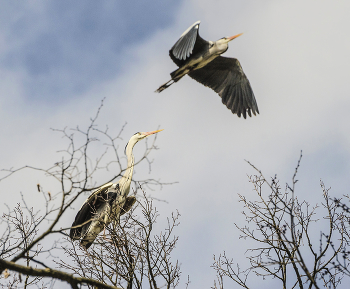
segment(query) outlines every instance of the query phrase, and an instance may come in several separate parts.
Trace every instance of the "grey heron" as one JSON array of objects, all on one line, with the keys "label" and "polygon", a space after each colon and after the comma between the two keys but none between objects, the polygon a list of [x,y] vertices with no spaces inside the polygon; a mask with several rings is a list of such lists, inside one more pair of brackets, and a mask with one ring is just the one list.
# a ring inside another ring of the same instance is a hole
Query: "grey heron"
[{"label": "grey heron", "polygon": [[169,51],[169,55],[173,61],[179,68],[171,73],[171,79],[159,87],[155,92],[160,92],[179,80],[187,74],[196,81],[212,89],[219,94],[222,99],[222,103],[233,113],[246,118],[247,113],[250,116],[259,112],[255,97],[249,81],[244,73],[238,60],[234,58],[230,58],[219,56],[228,49],[228,43],[243,34],[239,34],[229,37],[224,37],[216,41],[207,41],[200,37],[199,32],[200,21],[197,21],[184,32],[179,39]]},{"label": "grey heron", "polygon": [[124,174],[118,183],[108,183],[100,187],[91,194],[83,204],[76,216],[70,230],[70,238],[73,240],[77,240],[81,239],[81,244],[85,249],[89,248],[99,233],[109,224],[113,221],[119,220],[120,216],[126,213],[132,206],[137,199],[133,196],[128,196],[133,173],[134,163],[133,147],[138,141],[163,130],[155,130],[157,131],[145,132],[138,132],[132,136],[126,146],[125,151],[127,158],[127,167]]}]

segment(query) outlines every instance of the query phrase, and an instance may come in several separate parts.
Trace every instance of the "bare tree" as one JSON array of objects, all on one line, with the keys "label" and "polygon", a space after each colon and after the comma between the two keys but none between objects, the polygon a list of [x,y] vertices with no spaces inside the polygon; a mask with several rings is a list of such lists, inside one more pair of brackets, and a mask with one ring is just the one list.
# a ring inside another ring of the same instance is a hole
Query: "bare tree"
[{"label": "bare tree", "polygon": [[239,195],[240,200],[244,205],[245,210],[243,213],[246,219],[246,226],[242,227],[236,226],[241,233],[241,238],[253,240],[256,244],[255,248],[248,249],[246,253],[250,266],[244,270],[224,253],[214,257],[214,262],[212,266],[217,273],[217,280],[214,284],[214,288],[223,288],[223,281],[225,276],[244,288],[252,288],[249,284],[249,274],[253,273],[262,279],[271,278],[279,280],[281,288],[336,288],[347,274],[349,267],[347,247],[349,243],[349,214],[343,209],[338,200],[330,199],[329,191],[322,182],[320,183],[323,199],[322,204],[313,206],[305,201],[297,197],[296,188],[297,179],[296,178],[302,155],[301,154],[291,184],[282,189],[276,176],[269,181],[264,177],[261,171],[249,163],[259,173],[249,178],[256,192],[257,200],[248,200],[244,195]]},{"label": "bare tree", "polygon": [[[153,227],[156,225],[158,214],[151,200],[147,198],[145,193],[143,193],[144,198],[139,201],[136,207],[134,206],[132,210],[121,223],[117,226],[112,225],[107,228],[107,234],[100,235],[97,240],[97,244],[88,252],[80,247],[73,244],[66,249],[66,253],[71,257],[67,260],[74,260],[74,263],[59,262],[60,267],[72,272],[82,277],[87,277],[124,288],[164,288],[175,288],[178,284],[180,273],[179,265],[177,261],[173,264],[170,255],[175,246],[178,238],[173,235],[173,230],[178,224],[179,213],[173,214],[168,220],[168,225],[164,231],[157,234],[153,234]],[[136,215],[134,211],[141,209],[142,215]]]},{"label": "bare tree", "polygon": [[[80,128],[56,130],[67,142],[67,148],[59,152],[60,160],[46,170],[31,166],[1,170],[0,183],[12,178],[22,170],[37,171],[57,184],[56,189],[49,191],[39,183],[35,187],[36,193],[41,195],[42,205],[30,206],[24,196],[20,194],[21,200],[13,209],[8,206],[0,221],[1,234],[0,241],[0,284],[2,288],[38,287],[43,288],[53,288],[57,280],[68,282],[72,288],[152,288],[173,288],[178,287],[181,273],[179,263],[170,257],[178,239],[173,232],[179,224],[179,213],[170,214],[163,232],[159,228],[157,222],[159,215],[154,204],[155,200],[146,195],[144,188],[161,187],[167,184],[153,178],[133,180],[133,194],[138,196],[136,205],[117,222],[111,222],[88,250],[71,241],[67,233],[73,220],[67,217],[71,208],[79,206],[77,202],[105,183],[114,181],[124,173],[123,160],[118,153],[124,127],[113,137],[108,127],[101,129],[96,122],[103,106],[103,102],[85,130]],[[262,279],[272,278],[279,281],[282,288],[337,288],[343,279],[349,277],[350,209],[347,204],[349,195],[343,199],[330,198],[329,191],[321,181],[320,185],[323,198],[321,205],[312,205],[297,196],[296,184],[301,155],[290,184],[282,189],[276,176],[268,181],[256,167],[249,163],[258,173],[249,178],[256,193],[256,200],[248,200],[244,195],[238,195],[245,209],[246,226],[236,226],[241,234],[241,238],[248,239],[258,244],[247,251],[248,268],[244,270],[224,252],[214,259],[212,266],[218,275],[213,288],[224,288],[224,280],[229,279],[244,288],[250,288],[251,273]],[[135,163],[137,170],[143,162],[151,170],[152,161],[148,158],[156,149],[156,136],[151,144],[146,144],[143,154]],[[190,283],[188,278],[186,289]]]},{"label": "bare tree", "polygon": [[[160,275],[168,288],[176,286],[180,272],[177,262],[173,265],[170,260],[170,253],[175,246],[177,238],[173,236],[173,229],[178,223],[178,214],[173,215],[164,233],[154,236],[153,227],[158,215],[150,200],[143,191],[137,206],[121,221],[120,226],[106,228],[107,234],[99,238],[99,242],[87,253],[68,240],[67,232],[72,221],[66,217],[70,208],[80,206],[76,202],[80,196],[86,196],[103,184],[113,181],[120,177],[126,169],[123,165],[123,158],[117,153],[125,124],[116,136],[111,135],[107,126],[102,130],[97,124],[98,117],[103,106],[103,102],[85,130],[78,127],[71,129],[55,129],[67,142],[67,148],[58,152],[61,159],[48,169],[26,166],[16,169],[1,169],[0,183],[15,176],[19,172],[25,170],[34,170],[56,182],[57,191],[48,191],[38,183],[36,189],[41,196],[44,209],[40,205],[33,207],[28,205],[23,195],[15,208],[7,207],[7,213],[3,213],[0,225],[2,233],[0,240],[0,258],[1,286],[11,288],[35,285],[42,288],[53,287],[56,280],[66,281],[74,288],[83,285],[94,286],[100,288],[114,288],[126,285],[129,289],[133,283],[140,289],[146,278],[157,289]],[[135,196],[139,192],[141,187],[151,189],[155,186],[161,187],[166,184],[153,178],[133,180]],[[145,145],[144,153],[135,163],[135,168],[143,163],[147,164],[150,171],[152,162],[148,156],[157,149],[155,144],[156,136],[153,142]],[[62,259],[62,249],[71,261]],[[94,156],[94,151],[103,152]]]}]

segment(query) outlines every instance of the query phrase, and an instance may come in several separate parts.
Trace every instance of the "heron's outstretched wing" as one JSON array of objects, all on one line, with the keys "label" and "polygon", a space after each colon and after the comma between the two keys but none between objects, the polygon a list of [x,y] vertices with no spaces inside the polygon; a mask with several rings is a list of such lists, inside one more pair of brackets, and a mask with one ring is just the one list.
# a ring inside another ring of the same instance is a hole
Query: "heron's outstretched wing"
[{"label": "heron's outstretched wing", "polygon": [[197,21],[184,32],[179,39],[174,45],[169,52],[169,55],[176,65],[181,66],[186,62],[190,56],[195,54],[205,46],[209,46],[209,42],[205,40],[200,37],[198,32],[200,23],[200,21]]},{"label": "heron's outstretched wing", "polygon": [[222,99],[222,103],[226,105],[228,109],[235,113],[240,117],[242,114],[245,119],[247,113],[250,116],[259,112],[256,100],[248,79],[244,73],[238,60],[234,58],[228,58],[219,56],[202,68],[191,71],[188,75],[200,83],[211,88],[220,95]]},{"label": "heron's outstretched wing", "polygon": [[83,228],[89,227],[94,216],[100,207],[106,203],[106,202],[111,203],[115,199],[116,195],[115,191],[109,193],[109,189],[114,183],[107,183],[92,193],[88,198],[83,204],[76,216],[71,228],[70,233],[70,238],[74,240],[80,239],[84,235],[82,234]]}]

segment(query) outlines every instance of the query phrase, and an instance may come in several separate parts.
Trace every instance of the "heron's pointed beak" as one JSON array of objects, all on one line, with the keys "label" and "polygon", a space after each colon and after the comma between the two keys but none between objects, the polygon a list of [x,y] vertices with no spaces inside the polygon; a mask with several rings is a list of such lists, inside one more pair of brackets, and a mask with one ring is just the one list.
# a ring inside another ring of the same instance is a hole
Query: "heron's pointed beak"
[{"label": "heron's pointed beak", "polygon": [[157,133],[163,130],[162,128],[161,130],[159,130],[148,132],[144,132],[143,134],[147,136],[149,136],[153,134]]},{"label": "heron's pointed beak", "polygon": [[239,34],[226,38],[230,41],[242,35],[244,33],[240,33],[241,34]]}]

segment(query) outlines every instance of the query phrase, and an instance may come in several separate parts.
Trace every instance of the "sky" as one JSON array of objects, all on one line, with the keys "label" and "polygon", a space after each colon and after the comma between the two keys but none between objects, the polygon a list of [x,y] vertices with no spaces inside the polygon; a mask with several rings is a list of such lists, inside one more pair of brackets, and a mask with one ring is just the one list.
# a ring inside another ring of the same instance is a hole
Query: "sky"
[{"label": "sky", "polygon": [[[159,135],[151,175],[147,170],[138,172],[139,177],[152,177],[177,184],[152,192],[152,196],[167,200],[156,205],[164,220],[172,210],[181,213],[180,225],[175,232],[180,238],[174,256],[182,263],[183,285],[190,274],[191,288],[210,288],[216,276],[211,267],[213,254],[217,255],[225,251],[235,260],[242,261],[248,244],[241,240],[233,223],[244,224],[238,193],[254,200],[255,195],[247,176],[256,173],[245,160],[250,161],[269,178],[277,174],[282,184],[290,182],[301,150],[303,154],[297,186],[299,196],[314,204],[321,202],[320,178],[330,188],[330,195],[340,197],[348,192],[348,183],[350,170],[349,97],[350,40],[348,34],[350,1],[303,0],[286,1],[268,0],[234,1],[230,0],[146,1],[1,1],[0,20],[0,107],[1,134],[0,151],[1,168],[19,167],[25,165],[48,167],[57,160],[56,150],[62,149],[63,140],[49,128],[86,126],[105,97],[105,102],[99,122],[102,126],[107,125],[116,133],[127,122],[123,135],[124,142],[137,131],[164,129]],[[153,93],[162,84],[170,79],[169,73],[177,68],[168,55],[168,51],[184,31],[200,19],[200,34],[204,39],[214,40],[244,32],[242,36],[231,42],[225,56],[238,58],[255,92],[260,114],[247,119],[239,118],[228,110],[215,92],[186,77],[160,94]],[[0,183],[1,194],[9,204],[17,202],[15,197],[8,198],[9,189],[16,195],[20,190],[30,199],[37,183],[46,180],[31,178],[23,174],[20,181],[7,180]],[[134,149],[136,155],[142,153],[142,144]]]}]

